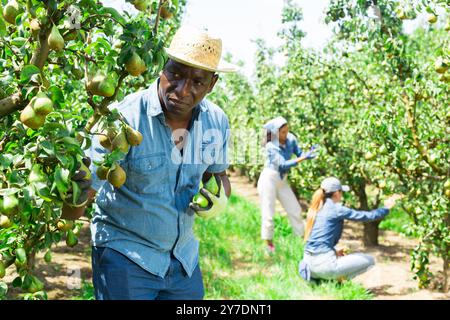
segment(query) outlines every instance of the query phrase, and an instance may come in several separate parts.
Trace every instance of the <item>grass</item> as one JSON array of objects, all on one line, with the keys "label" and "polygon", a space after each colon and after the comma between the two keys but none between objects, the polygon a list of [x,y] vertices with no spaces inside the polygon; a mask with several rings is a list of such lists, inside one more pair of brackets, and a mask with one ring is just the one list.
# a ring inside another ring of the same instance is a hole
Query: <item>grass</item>
[{"label": "grass", "polygon": [[[275,218],[275,242],[277,250],[275,254],[269,256],[265,251],[265,246],[260,237],[260,209],[240,196],[232,195],[226,212],[215,218],[208,220],[196,219],[195,232],[200,241],[200,261],[205,287],[205,299],[230,300],[274,300],[317,299],[362,300],[372,299],[372,295],[358,283],[346,282],[341,285],[333,281],[316,284],[308,284],[298,276],[297,267],[303,251],[303,243],[299,238],[293,235],[291,228],[286,218],[278,215]],[[78,296],[73,298],[77,300],[89,300],[94,299],[93,287],[91,282],[84,281]]]},{"label": "grass", "polygon": [[411,219],[410,218],[405,212],[401,210],[397,210],[394,208],[391,212],[379,225],[380,229],[389,230],[396,232],[405,236],[411,237],[411,235],[409,234],[407,226],[411,223]]},{"label": "grass", "polygon": [[303,243],[299,238],[293,235],[291,228],[286,218],[277,215],[275,219],[275,243],[277,250],[275,254],[271,255],[266,254],[264,244],[260,237],[260,209],[240,197],[232,195],[227,211],[219,217],[209,220],[196,219],[195,231],[200,241],[200,261],[205,283],[206,299],[265,299],[269,300],[314,299],[371,299],[372,295],[360,285],[350,282],[340,285],[335,282],[329,282],[313,285],[306,283],[298,276],[297,267],[303,251]]},{"label": "grass", "polygon": [[73,300],[95,300],[95,297],[93,285],[91,281],[89,281],[83,280],[81,290],[80,288],[79,293],[77,296],[73,297]]}]

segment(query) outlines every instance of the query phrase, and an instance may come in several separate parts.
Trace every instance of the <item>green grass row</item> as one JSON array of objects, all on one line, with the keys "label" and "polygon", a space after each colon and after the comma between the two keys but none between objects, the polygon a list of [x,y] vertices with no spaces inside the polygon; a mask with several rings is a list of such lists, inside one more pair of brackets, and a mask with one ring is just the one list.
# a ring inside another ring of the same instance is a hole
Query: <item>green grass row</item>
[{"label": "green grass row", "polygon": [[[360,285],[350,282],[340,285],[334,282],[323,283],[318,285],[313,285],[306,283],[298,276],[297,267],[303,252],[303,242],[297,237],[293,235],[291,228],[286,218],[279,215],[275,216],[275,240],[277,251],[272,255],[266,254],[264,244],[260,238],[260,225],[261,221],[259,208],[253,204],[238,196],[232,194],[227,211],[220,216],[209,220],[196,219],[195,232],[200,241],[200,261],[205,283],[206,299],[315,299],[371,299],[372,295]],[[394,211],[381,223],[380,228],[392,230],[404,234],[409,220],[408,216],[400,211]],[[93,290],[91,282],[84,282],[79,295],[74,299],[93,299]]]},{"label": "green grass row", "polygon": [[[200,241],[200,262],[205,284],[205,299],[211,299],[226,300],[230,299],[243,300],[265,299],[269,300],[318,299],[371,299],[372,295],[360,285],[350,282],[340,285],[335,282],[331,282],[312,285],[305,282],[298,276],[297,267],[303,251],[303,242],[293,234],[287,218],[276,215],[275,220],[275,241],[277,250],[275,254],[270,255],[265,252],[265,246],[260,237],[260,211],[258,207],[238,196],[232,194],[227,211],[218,217],[208,220],[196,219],[195,232]],[[93,289],[90,281],[85,281],[82,288],[74,299],[85,300],[93,299]]]},{"label": "green grass row", "polygon": [[259,208],[240,197],[233,195],[230,200],[227,211],[219,217],[208,220],[196,219],[195,232],[200,241],[200,265],[204,276],[206,299],[267,299],[271,300],[314,299],[371,299],[372,295],[360,285],[350,282],[340,285],[335,282],[324,283],[317,285],[312,285],[305,282],[298,276],[297,267],[303,253],[303,242],[293,234],[290,225],[286,218],[279,215],[275,216],[275,237],[276,253],[272,255],[266,253],[264,244],[260,237],[260,229],[261,221]]}]

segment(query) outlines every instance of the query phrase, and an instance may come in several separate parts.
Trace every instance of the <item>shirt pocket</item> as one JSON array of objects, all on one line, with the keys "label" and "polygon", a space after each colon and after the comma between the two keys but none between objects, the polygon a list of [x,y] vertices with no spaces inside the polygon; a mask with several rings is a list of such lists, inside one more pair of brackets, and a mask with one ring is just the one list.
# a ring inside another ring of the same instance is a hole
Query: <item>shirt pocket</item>
[{"label": "shirt pocket", "polygon": [[158,194],[166,191],[168,183],[168,172],[167,160],[164,153],[157,153],[145,156],[129,160],[128,167],[129,168],[128,172],[127,183],[130,190],[140,194]]}]

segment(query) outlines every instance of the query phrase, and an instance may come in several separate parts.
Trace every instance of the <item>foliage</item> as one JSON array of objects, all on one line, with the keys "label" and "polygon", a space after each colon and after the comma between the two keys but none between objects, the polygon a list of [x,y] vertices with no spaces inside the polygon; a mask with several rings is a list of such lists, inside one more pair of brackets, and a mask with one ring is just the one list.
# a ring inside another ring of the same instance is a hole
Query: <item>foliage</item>
[{"label": "foliage", "polygon": [[[117,111],[108,109],[110,105],[131,92],[147,86],[155,78],[165,63],[163,48],[178,27],[185,0],[158,0],[130,1],[138,10],[136,15],[128,12],[121,13],[94,0],[39,1],[35,0],[2,1],[0,24],[0,208],[1,215],[0,240],[0,262],[3,269],[15,265],[18,274],[11,285],[19,287],[30,294],[25,298],[45,298],[44,285],[33,275],[34,257],[39,250],[50,250],[51,246],[65,237],[68,246],[76,245],[79,225],[70,221],[60,220],[63,205],[77,205],[81,190],[72,179],[94,134],[100,134],[105,128],[116,128],[115,134],[107,137],[111,142],[122,133],[128,137],[116,146],[112,143],[112,152],[106,156],[103,164],[110,172],[118,168],[117,162],[124,157],[124,148],[137,144],[142,138],[139,133],[130,131]],[[68,193],[72,194],[73,201],[67,201]]]},{"label": "foliage", "polygon": [[[444,1],[400,2],[387,0],[377,1],[375,5],[369,1],[346,1],[338,0],[330,2],[325,20],[334,27],[334,36],[321,53],[301,47],[302,34],[297,27],[302,13],[293,14],[294,7],[289,1],[283,15],[285,27],[280,34],[288,41],[278,49],[267,48],[261,41],[257,41],[256,72],[251,82],[239,75],[226,76],[224,87],[219,87],[214,97],[218,101],[227,101],[226,110],[236,131],[246,127],[247,131],[234,143],[245,152],[236,152],[247,159],[265,153],[255,142],[260,135],[262,124],[279,114],[288,119],[290,131],[294,133],[304,150],[317,143],[321,146],[319,159],[302,163],[292,171],[289,178],[297,196],[308,199],[325,176],[337,176],[353,190],[346,199],[349,205],[368,210],[381,206],[384,196],[397,192],[406,195],[399,207],[410,216],[411,224],[407,229],[419,238],[420,244],[414,249],[412,268],[415,272],[421,287],[428,286],[432,278],[428,265],[430,253],[443,258],[444,274],[448,268],[450,252],[450,195],[449,136],[450,118],[448,81],[450,74],[449,3]],[[437,16],[437,22],[429,19],[425,26],[410,34],[403,32],[403,20],[418,16],[422,12]],[[263,165],[262,160],[255,162],[237,162],[236,166],[242,169],[252,179],[257,179]],[[364,243],[375,246],[378,242],[378,226],[380,221],[365,224]],[[273,64],[273,54],[278,51],[286,55],[286,64],[280,68]]]}]

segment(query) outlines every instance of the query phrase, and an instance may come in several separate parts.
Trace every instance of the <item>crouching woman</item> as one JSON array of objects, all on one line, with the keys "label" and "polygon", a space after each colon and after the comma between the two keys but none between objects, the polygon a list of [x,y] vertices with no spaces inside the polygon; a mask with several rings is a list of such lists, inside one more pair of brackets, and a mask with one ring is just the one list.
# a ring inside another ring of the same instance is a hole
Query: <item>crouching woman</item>
[{"label": "crouching woman", "polygon": [[396,202],[401,197],[398,195],[394,195],[385,200],[384,207],[371,211],[359,211],[351,209],[342,205],[343,192],[349,191],[349,187],[344,185],[336,178],[331,177],[323,180],[320,187],[313,196],[307,219],[305,231],[305,246],[303,259],[299,265],[299,274],[306,280],[315,279],[334,280],[341,281],[352,278],[367,271],[375,264],[374,258],[368,254],[360,253],[345,255],[343,250],[336,251],[335,247],[340,239],[342,232],[344,220],[365,221],[370,221],[380,219],[387,215]]}]

